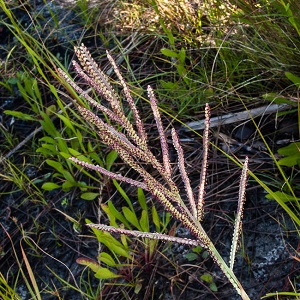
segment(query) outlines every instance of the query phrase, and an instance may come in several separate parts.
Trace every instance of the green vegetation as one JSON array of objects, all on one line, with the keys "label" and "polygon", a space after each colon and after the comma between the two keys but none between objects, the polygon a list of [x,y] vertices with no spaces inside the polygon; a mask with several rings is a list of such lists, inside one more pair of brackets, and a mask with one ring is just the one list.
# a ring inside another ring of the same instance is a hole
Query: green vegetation
[{"label": "green vegetation", "polygon": [[[116,89],[118,96],[122,87],[117,81],[104,52],[109,50],[124,76],[153,148],[160,148],[158,134],[151,116],[149,101],[144,92],[149,84],[154,88],[166,134],[172,128],[185,127],[188,122],[203,120],[205,104],[209,103],[213,116],[250,109],[269,104],[288,105],[286,109],[268,118],[249,116],[248,122],[255,130],[257,139],[263,142],[265,156],[257,163],[256,157],[249,157],[249,174],[250,186],[261,186],[267,194],[267,199],[278,202],[278,214],[284,214],[283,219],[277,220],[279,228],[275,235],[281,235],[281,231],[299,238],[300,212],[299,153],[300,114],[299,97],[300,75],[299,68],[300,46],[300,5],[298,0],[226,1],[167,1],[151,0],[90,2],[86,0],[79,0],[62,8],[59,2],[9,1],[0,0],[0,92],[1,96],[0,149],[0,195],[2,206],[0,237],[0,257],[15,264],[0,271],[0,297],[4,299],[45,298],[52,296],[62,299],[73,298],[96,299],[119,292],[128,300],[143,295],[145,299],[164,297],[155,282],[169,282],[168,289],[180,295],[190,288],[188,277],[201,287],[221,298],[223,281],[215,278],[204,247],[187,248],[189,254],[182,255],[184,263],[170,253],[171,243],[163,244],[156,240],[118,235],[87,227],[88,223],[102,223],[125,230],[135,230],[176,236],[180,226],[150,195],[145,187],[136,189],[111,179],[97,169],[86,169],[68,159],[73,157],[90,165],[96,165],[112,173],[123,174],[135,181],[141,181],[140,177],[122,161],[122,157],[108,147],[76,109],[77,104],[95,113],[118,132],[122,132],[122,125],[112,120],[108,111],[95,112],[90,103],[57,73],[58,68],[73,78],[76,74],[70,65],[74,55],[74,47],[84,43]],[[213,138],[208,162],[209,186],[222,186],[229,176],[241,168],[243,159],[238,153],[226,151]],[[201,131],[188,131],[188,146],[181,142],[186,154],[185,158],[192,181],[198,182],[201,165],[201,151],[189,145],[201,140]],[[294,272],[288,290],[264,289],[260,296],[271,297],[282,295],[294,300],[298,298],[297,281],[300,273]],[[292,136],[276,133],[278,123],[289,118],[297,123]],[[121,96],[119,106],[131,123],[135,116]],[[235,219],[234,210],[220,213],[217,218],[230,222]],[[56,256],[60,248],[75,254],[68,261]],[[107,105],[96,93],[92,88],[88,95],[102,104]],[[293,249],[294,268],[299,270],[299,254]],[[243,258],[248,257],[246,245],[241,243]],[[212,136],[216,137],[220,128],[211,128]],[[288,140],[284,145],[276,145],[277,139]],[[161,152],[154,152],[157,159],[162,162]],[[184,191],[183,182],[176,180],[179,188]],[[216,160],[225,162],[223,166],[215,164]],[[50,263],[58,262],[60,271]],[[152,176],[157,180],[158,172],[154,170]],[[70,266],[70,260],[76,265],[80,270]],[[43,273],[36,273],[35,268],[43,269]],[[275,119],[275,127],[267,125]],[[289,222],[295,226],[285,227]],[[218,250],[224,246],[216,244]]]}]

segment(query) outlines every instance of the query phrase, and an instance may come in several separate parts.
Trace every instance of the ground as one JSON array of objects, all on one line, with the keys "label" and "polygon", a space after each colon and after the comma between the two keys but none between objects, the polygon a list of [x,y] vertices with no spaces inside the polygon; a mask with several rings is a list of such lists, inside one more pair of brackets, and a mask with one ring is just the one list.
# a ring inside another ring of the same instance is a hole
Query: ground
[{"label": "ground", "polygon": [[[11,285],[16,284],[16,290],[22,299],[31,299],[28,290],[19,272],[18,260],[24,263],[25,254],[44,299],[71,299],[153,299],[234,299],[239,299],[232,287],[227,282],[219,268],[206,256],[204,250],[191,259],[192,249],[187,246],[164,244],[159,244],[156,255],[147,265],[143,256],[143,244],[133,240],[137,250],[136,259],[141,264],[133,269],[131,276],[138,276],[141,287],[140,292],[129,286],[106,286],[101,296],[97,295],[99,280],[95,278],[92,272],[75,262],[80,257],[96,260],[99,249],[99,244],[85,225],[86,218],[97,222],[98,202],[81,200],[76,190],[66,193],[60,190],[45,193],[38,198],[32,191],[36,188],[25,180],[19,186],[4,177],[12,174],[13,165],[6,161],[2,162],[2,167],[0,214],[1,227],[0,232],[0,270]],[[292,284],[299,289],[299,264],[293,257],[299,249],[299,238],[294,224],[284,210],[273,200],[267,199],[264,191],[250,177],[247,189],[247,197],[244,214],[242,239],[235,266],[235,271],[251,299],[259,299],[269,292],[284,291],[291,291]],[[205,214],[203,225],[215,243],[217,248],[224,257],[229,256],[234,214],[236,210],[240,169],[212,147],[210,154],[209,174],[206,192]],[[260,127],[275,154],[279,146],[277,141],[299,139],[297,129],[292,125],[298,121],[296,113],[277,118],[275,114],[260,119]],[[3,92],[1,98],[1,119],[5,128],[14,133],[19,141],[27,137],[35,128],[38,123],[30,121],[20,121],[4,115],[3,109],[19,110],[22,105],[22,98],[16,87],[13,94],[9,97]],[[195,190],[199,179],[199,172],[201,165],[201,139],[189,131],[181,135],[183,147],[188,160],[188,170]],[[7,159],[19,166],[23,165],[24,173],[19,176],[34,180],[45,177],[51,171],[43,165],[35,165],[35,157],[27,157],[28,150],[37,143],[29,141],[13,155]],[[265,179],[276,170],[272,159],[262,149],[247,153],[247,149],[235,149],[234,155],[241,158],[249,155],[250,169]],[[221,132],[243,143],[261,142],[252,125],[249,125],[249,137],[238,136],[234,129],[239,123],[214,128],[213,132]],[[108,184],[103,188],[102,201],[112,200],[119,209],[124,205],[120,196],[115,191],[112,184]],[[71,46],[60,48],[59,43],[68,44],[59,36],[48,43],[62,58],[72,51]],[[206,272],[213,275],[213,280],[218,288],[218,292],[212,292],[209,287],[200,277]],[[175,220],[171,220],[169,230],[176,228],[176,235],[186,237],[191,237],[190,233],[183,229]],[[13,44],[13,37],[4,27],[2,33],[5,37],[1,46],[5,49]],[[79,26],[67,27],[75,36],[69,38],[75,40],[80,36]],[[149,135],[153,141],[153,148],[158,149],[157,133],[152,130]],[[72,289],[70,285],[94,295],[89,298]],[[125,185],[126,192],[133,197],[137,191]],[[212,142],[221,146],[221,141],[212,133]],[[66,215],[79,221],[80,228],[76,227]],[[27,20],[28,15],[20,9],[19,17]],[[43,135],[40,131],[33,137],[36,141]],[[42,182],[36,181],[37,188],[41,187]],[[7,155],[8,151],[4,151],[1,156]],[[280,175],[274,174],[280,182]],[[58,15],[65,13],[59,9]],[[68,284],[62,282],[59,278],[65,280]],[[137,282],[131,278],[137,288]],[[274,184],[270,178],[269,184]],[[40,3],[39,9],[44,8]],[[1,55],[5,58],[5,51]]]}]

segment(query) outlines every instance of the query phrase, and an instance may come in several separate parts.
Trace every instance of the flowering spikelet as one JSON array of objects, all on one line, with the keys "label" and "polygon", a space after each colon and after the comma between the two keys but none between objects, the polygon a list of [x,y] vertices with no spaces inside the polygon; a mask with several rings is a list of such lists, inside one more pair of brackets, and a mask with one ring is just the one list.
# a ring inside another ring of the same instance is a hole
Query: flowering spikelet
[{"label": "flowering spikelet", "polygon": [[203,157],[201,171],[199,189],[198,199],[197,212],[197,217],[199,221],[202,221],[204,213],[204,199],[206,180],[206,176],[208,160],[209,140],[209,128],[210,112],[210,108],[208,104],[206,104],[205,111],[205,126],[203,134]]}]

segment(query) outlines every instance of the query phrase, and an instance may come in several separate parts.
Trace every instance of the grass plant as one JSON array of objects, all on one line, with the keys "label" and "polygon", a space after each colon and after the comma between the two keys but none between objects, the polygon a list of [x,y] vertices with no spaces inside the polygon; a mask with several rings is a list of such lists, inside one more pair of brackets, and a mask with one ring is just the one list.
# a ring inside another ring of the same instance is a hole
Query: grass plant
[{"label": "grass plant", "polygon": [[[112,233],[116,233],[143,238],[147,238],[204,247],[210,254],[214,261],[221,269],[238,293],[244,299],[250,299],[233,272],[233,268],[239,235],[241,231],[241,220],[243,211],[248,163],[246,158],[241,178],[237,213],[230,256],[230,266],[227,265],[204,230],[200,223],[203,218],[204,208],[204,200],[209,140],[209,105],[206,106],[206,126],[203,141],[204,150],[198,199],[196,201],[186,172],[183,151],[179,143],[177,132],[172,128],[172,140],[178,156],[178,165],[189,203],[185,204],[180,195],[179,190],[173,180],[168,147],[157,104],[152,88],[148,85],[148,95],[159,135],[163,160],[163,164],[160,163],[149,149],[147,135],[129,89],[112,57],[107,53],[108,58],[114,69],[123,88],[124,93],[135,120],[136,131],[124,114],[117,94],[110,84],[108,79],[95,62],[86,48],[83,45],[74,49],[81,66],[77,62],[73,62],[77,74],[86,81],[86,83],[109,102],[111,110],[96,101],[85,91],[70,79],[62,69],[58,70],[62,78],[83,98],[106,115],[109,119],[122,127],[127,133],[118,132],[118,129],[106,123],[96,115],[81,105],[76,106],[83,118],[95,126],[102,141],[118,153],[127,164],[140,174],[144,181],[137,181],[109,171],[98,165],[91,164],[74,157],[69,158],[74,162],[89,169],[97,171],[111,178],[125,182],[148,191],[173,217],[181,222],[183,226],[187,228],[196,240],[183,238],[157,233],[152,233],[144,230],[149,228],[135,225],[140,231],[119,228],[102,224],[92,224],[88,226]],[[158,171],[165,185],[156,179],[145,169],[144,164],[150,165]]]},{"label": "grass plant", "polygon": [[[17,91],[22,99],[22,109],[5,109],[4,121],[0,123],[0,131],[3,142],[1,146],[1,197],[23,198],[12,206],[20,211],[28,203],[32,234],[46,228],[34,209],[39,207],[46,211],[58,212],[72,224],[75,231],[80,230],[84,213],[80,212],[74,216],[68,212],[75,195],[91,202],[101,196],[99,189],[108,176],[114,176],[118,160],[116,152],[100,145],[101,140],[90,126],[86,126],[86,120],[73,106],[91,109],[86,96],[78,96],[55,71],[60,67],[66,74],[72,54],[72,45],[78,44],[81,38],[111,48],[115,46],[127,65],[128,79],[132,79],[129,89],[137,95],[141,94],[145,83],[154,85],[160,100],[159,106],[175,121],[197,119],[205,102],[218,107],[241,105],[246,108],[253,104],[257,105],[263,101],[292,104],[292,111],[299,111],[299,48],[300,9],[298,0],[286,0],[262,1],[258,4],[250,1],[229,1],[224,9],[224,1],[203,1],[200,6],[194,6],[188,1],[137,1],[133,4],[125,1],[103,3],[101,10],[87,1],[78,1],[73,8],[76,13],[76,23],[85,28],[80,35],[72,25],[65,26],[63,22],[67,16],[60,18],[57,7],[51,3],[45,4],[44,10],[49,10],[49,19],[43,17],[43,11],[31,12],[35,9],[31,3],[0,0],[1,16],[1,30],[13,34],[5,60],[1,63],[0,86],[3,99],[13,97]],[[295,141],[277,152],[285,157],[278,159],[261,130],[259,123],[255,123],[258,132],[275,164],[275,173],[279,173],[279,179],[271,171],[267,180],[258,173],[249,171],[249,175],[267,191],[267,197],[276,201],[292,219],[299,237],[299,143]],[[17,255],[20,271],[12,284],[11,278],[0,277],[0,296],[18,299],[17,287],[22,275],[22,260],[32,277],[23,277],[23,282],[27,282],[29,294],[33,297],[49,293],[60,297],[60,288],[52,287],[40,292],[35,283],[30,254],[23,249],[21,260]],[[151,231],[145,226],[134,226],[133,213],[140,222],[145,223],[145,213],[140,215],[129,207],[119,212],[110,202],[109,206],[101,205],[107,216],[116,221],[109,223],[130,235],[126,230]],[[93,290],[91,276],[86,279],[84,270],[81,277],[82,285],[77,286],[50,270],[63,286],[74,290],[87,299],[96,299],[106,286],[101,279],[97,290]],[[26,139],[18,138],[5,121],[9,118],[20,120],[37,128]],[[109,121],[111,115],[103,113],[102,117],[108,121],[109,135],[113,135],[125,148],[134,143],[131,139],[128,145],[128,131],[122,132],[122,126]],[[133,232],[142,236],[141,248],[146,247],[136,255],[146,255],[147,246],[157,250],[157,241],[149,241],[149,237],[171,239],[158,234],[165,232],[163,227],[155,229],[158,235],[144,237],[142,233]],[[100,261],[104,264],[112,261],[108,255],[113,256],[114,266],[105,266],[119,276],[122,263],[117,255],[103,251]],[[181,214],[186,213],[196,227],[201,226],[195,218],[193,205],[171,202]],[[99,172],[99,167],[90,170],[68,161],[72,156],[88,165],[96,164],[103,168]],[[226,274],[235,286],[239,285],[230,268],[218,257]],[[64,209],[55,207],[52,211],[53,195],[65,203]],[[134,181],[139,187],[154,193],[161,188],[167,194],[165,184],[155,190]],[[121,241],[131,250],[134,238],[121,236]],[[294,292],[280,292],[282,296],[297,297],[299,293],[294,283]],[[205,273],[200,272],[203,280],[214,289],[212,279]],[[29,166],[34,166],[40,174],[32,178],[27,171]],[[150,60],[158,69],[144,71],[144,66]],[[241,163],[235,156],[223,153],[235,164],[241,167]],[[170,178],[165,173],[168,168],[166,159],[162,171],[166,184]],[[147,203],[148,218],[153,220],[153,208]],[[63,84],[71,97],[58,91]],[[65,39],[55,40],[61,31],[65,32]],[[208,241],[208,246],[213,257],[217,253]],[[138,290],[141,285],[138,281],[130,283]],[[59,234],[51,232],[59,245]],[[19,18],[20,12],[28,14],[25,19]],[[99,235],[100,230],[94,227],[95,236]],[[182,241],[172,235],[171,241]],[[195,241],[184,241],[197,247]],[[276,293],[268,293],[265,297],[273,297]],[[121,191],[120,185],[115,182],[115,188]],[[182,166],[180,175],[186,179]],[[186,210],[179,210],[182,204],[186,205]],[[143,110],[148,110],[146,105],[140,103]],[[145,168],[148,173],[152,160]],[[19,229],[17,233],[22,238],[23,232]],[[104,226],[110,232],[116,229]],[[130,40],[129,47],[122,48]],[[118,174],[116,179],[125,179]],[[162,128],[159,136],[163,140]],[[132,112],[128,120],[132,122]],[[12,241],[10,249],[15,249]],[[136,64],[130,67],[132,60]],[[99,267],[99,261],[93,265]],[[125,222],[128,226],[120,227]],[[118,242],[111,233],[111,238]],[[45,21],[52,25],[47,27]],[[29,248],[34,249],[33,243]],[[295,253],[295,260],[299,259]],[[137,31],[134,35],[128,34]]]}]

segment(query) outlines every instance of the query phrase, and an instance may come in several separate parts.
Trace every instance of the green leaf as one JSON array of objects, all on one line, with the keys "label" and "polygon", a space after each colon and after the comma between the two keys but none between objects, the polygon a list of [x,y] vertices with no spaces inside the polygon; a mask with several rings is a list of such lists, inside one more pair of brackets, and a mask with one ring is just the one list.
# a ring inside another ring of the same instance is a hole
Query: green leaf
[{"label": "green leaf", "polygon": [[78,264],[87,266],[92,269],[95,273],[96,272],[98,271],[100,267],[99,263],[91,259],[87,258],[77,258],[76,261]]},{"label": "green leaf", "polygon": [[300,87],[300,77],[297,76],[289,72],[285,72],[286,77],[291,81],[298,87]]},{"label": "green leaf", "polygon": [[93,200],[100,195],[99,194],[99,193],[88,192],[86,193],[81,194],[81,199],[88,200]]},{"label": "green leaf", "polygon": [[161,222],[161,221],[158,214],[156,209],[154,205],[152,207],[152,218],[154,225],[155,223],[156,231],[159,232],[160,232],[161,228],[160,224]]},{"label": "green leaf", "polygon": [[299,167],[300,165],[300,142],[295,142],[297,143],[292,143],[285,147],[280,148],[277,152],[281,155],[287,156],[278,161],[278,164],[281,165],[290,167],[298,165]]},{"label": "green leaf", "polygon": [[128,221],[129,222],[139,230],[142,231],[142,229],[140,225],[137,217],[134,211],[132,211],[127,207],[122,207],[122,210],[125,217]]},{"label": "green leaf", "polygon": [[55,140],[51,137],[47,136],[45,136],[39,139],[40,144],[42,142],[44,142],[50,144],[56,144]]},{"label": "green leaf", "polygon": [[73,156],[68,153],[63,152],[59,152],[59,153],[63,158],[68,159],[69,159],[71,156]]},{"label": "green leaf", "polygon": [[149,227],[149,221],[148,212],[147,210],[143,210],[142,213],[139,224],[140,224],[140,227],[143,232],[149,232],[150,228]]},{"label": "green leaf", "polygon": [[192,247],[192,251],[195,253],[200,254],[202,250],[202,247],[201,246],[197,246],[193,248]]},{"label": "green leaf", "polygon": [[75,130],[73,125],[69,119],[64,116],[60,114],[57,114],[57,115],[63,122],[65,126],[72,130],[72,132],[76,133],[75,132]]},{"label": "green leaf", "polygon": [[61,135],[56,129],[52,121],[49,116],[45,113],[44,112],[40,112],[41,115],[43,119],[44,120],[40,121],[40,122],[43,128],[47,133],[49,135],[54,138],[61,137]]},{"label": "green leaf", "polygon": [[168,57],[174,58],[178,58],[178,53],[172,50],[165,48],[163,48],[160,50],[162,54]]},{"label": "green leaf", "polygon": [[42,189],[47,191],[51,191],[58,188],[61,188],[61,186],[52,182],[47,182],[42,185]]},{"label": "green leaf", "polygon": [[138,188],[138,200],[140,205],[143,210],[147,211],[148,209],[146,201],[146,198],[144,192],[141,188]]},{"label": "green leaf", "polygon": [[[125,246],[117,240],[108,232],[104,232],[95,228],[91,228],[94,233],[96,236],[98,241],[102,243],[111,251],[119,255],[127,258],[132,259],[131,255],[128,252],[127,248],[125,248]],[[90,220],[86,219],[86,222],[87,224],[92,223]]]},{"label": "green leaf", "polygon": [[122,277],[123,276],[114,273],[107,268],[100,267],[96,273],[95,276],[96,278],[104,280],[106,279],[110,279]]},{"label": "green leaf", "polygon": [[180,65],[177,66],[177,69],[178,73],[180,76],[184,76],[186,73],[187,72],[185,67],[184,66],[180,64]]},{"label": "green leaf", "polygon": [[98,257],[98,260],[102,262],[111,267],[112,267],[116,266],[116,262],[115,261],[111,255],[105,252],[101,252]]},{"label": "green leaf", "polygon": [[161,80],[160,83],[164,89],[169,90],[174,90],[178,89],[179,85],[178,87],[178,83],[175,82],[175,83],[169,81],[165,81]]},{"label": "green leaf", "polygon": [[62,173],[63,177],[68,181],[72,183],[73,185],[77,185],[77,182],[69,171],[65,170],[63,170]]},{"label": "green leaf", "polygon": [[208,251],[204,250],[206,251],[203,251],[202,255],[201,255],[203,259],[205,259],[209,257],[209,255]]},{"label": "green leaf", "polygon": [[[277,104],[287,104],[291,105],[295,104],[294,102],[275,93],[266,93],[268,94],[264,94],[262,97],[267,100]],[[290,111],[287,112],[290,113]]]},{"label": "green leaf", "polygon": [[[105,244],[110,250],[110,251],[114,252],[119,255],[129,259],[133,259],[132,258],[128,252],[128,250],[124,248],[123,244],[119,242],[110,235],[111,239],[106,239],[106,238],[101,240],[101,242]],[[105,236],[107,233],[103,235]]]},{"label": "green leaf", "polygon": [[50,150],[52,153],[53,154],[58,154],[58,153],[56,145],[48,144],[42,144],[42,148]]},{"label": "green leaf", "polygon": [[213,283],[210,283],[209,288],[210,286],[211,291],[216,292],[218,291],[218,289],[215,282],[211,282]]},{"label": "green leaf", "polygon": [[133,205],[132,205],[131,201],[124,190],[122,188],[119,183],[115,180],[113,178],[113,183],[118,191],[121,195],[126,201],[131,210],[134,211]]},{"label": "green leaf", "polygon": [[101,158],[99,156],[95,151],[95,150],[91,144],[90,141],[89,141],[87,145],[89,156],[92,159],[98,164],[103,167],[103,162]]},{"label": "green leaf", "polygon": [[300,157],[300,142],[294,142],[296,143],[292,143],[287,146],[283,147],[277,150],[280,155],[288,156],[296,154],[299,154]]},{"label": "green leaf", "polygon": [[191,262],[196,260],[199,256],[195,253],[191,252],[192,253],[187,253],[185,256],[186,259]]},{"label": "green leaf", "polygon": [[118,157],[118,153],[114,150],[110,151],[106,157],[106,168],[109,172],[113,164],[117,158]]},{"label": "green leaf", "polygon": [[78,264],[88,266],[94,273],[95,271],[95,277],[99,279],[109,279],[121,277],[121,275],[116,274],[111,271],[107,268],[104,268],[99,265],[99,263],[87,258],[78,258],[76,261]]},{"label": "green leaf", "polygon": [[[114,216],[114,217],[125,225],[127,229],[131,230],[131,226],[130,225],[126,219],[115,207],[112,202],[112,201],[109,200],[107,204],[111,215]],[[109,215],[108,215],[109,217],[111,216]],[[111,225],[113,225],[112,223]]]},{"label": "green leaf", "polygon": [[23,113],[18,111],[6,110],[3,112],[7,115],[9,115],[17,118],[22,120],[31,121],[38,121],[38,119],[28,114]]},{"label": "green leaf", "polygon": [[39,147],[36,151],[36,153],[41,153],[43,156],[48,157],[52,155],[53,154],[53,150],[52,152],[51,150],[40,147],[40,149]]},{"label": "green leaf", "polygon": [[272,196],[271,194],[267,194],[266,197],[267,199],[274,200],[276,196],[277,197],[282,201],[285,202],[295,201],[299,201],[300,199],[300,198],[296,198],[291,195],[285,193],[280,191],[275,191],[277,192],[273,192]]},{"label": "green leaf", "polygon": [[75,182],[73,182],[66,180],[62,185],[62,187],[63,191],[67,192],[68,191],[73,187],[77,185],[73,183]]},{"label": "green leaf", "polygon": [[70,154],[78,159],[88,163],[92,163],[90,159],[86,156],[76,150],[72,149],[73,148],[68,148],[68,150]]},{"label": "green leaf", "polygon": [[57,109],[55,105],[50,105],[50,106],[46,108],[46,113],[48,116],[52,116],[57,110]]},{"label": "green leaf", "polygon": [[300,156],[299,154],[296,154],[280,159],[278,162],[279,165],[290,167],[295,166],[300,166]]},{"label": "green leaf", "polygon": [[181,48],[181,49],[178,54],[178,58],[181,64],[184,65],[185,63],[186,56],[186,52],[184,48]]},{"label": "green leaf", "polygon": [[204,273],[204,274],[200,276],[201,280],[205,281],[203,282],[212,283],[213,281],[213,277],[208,273]]}]

